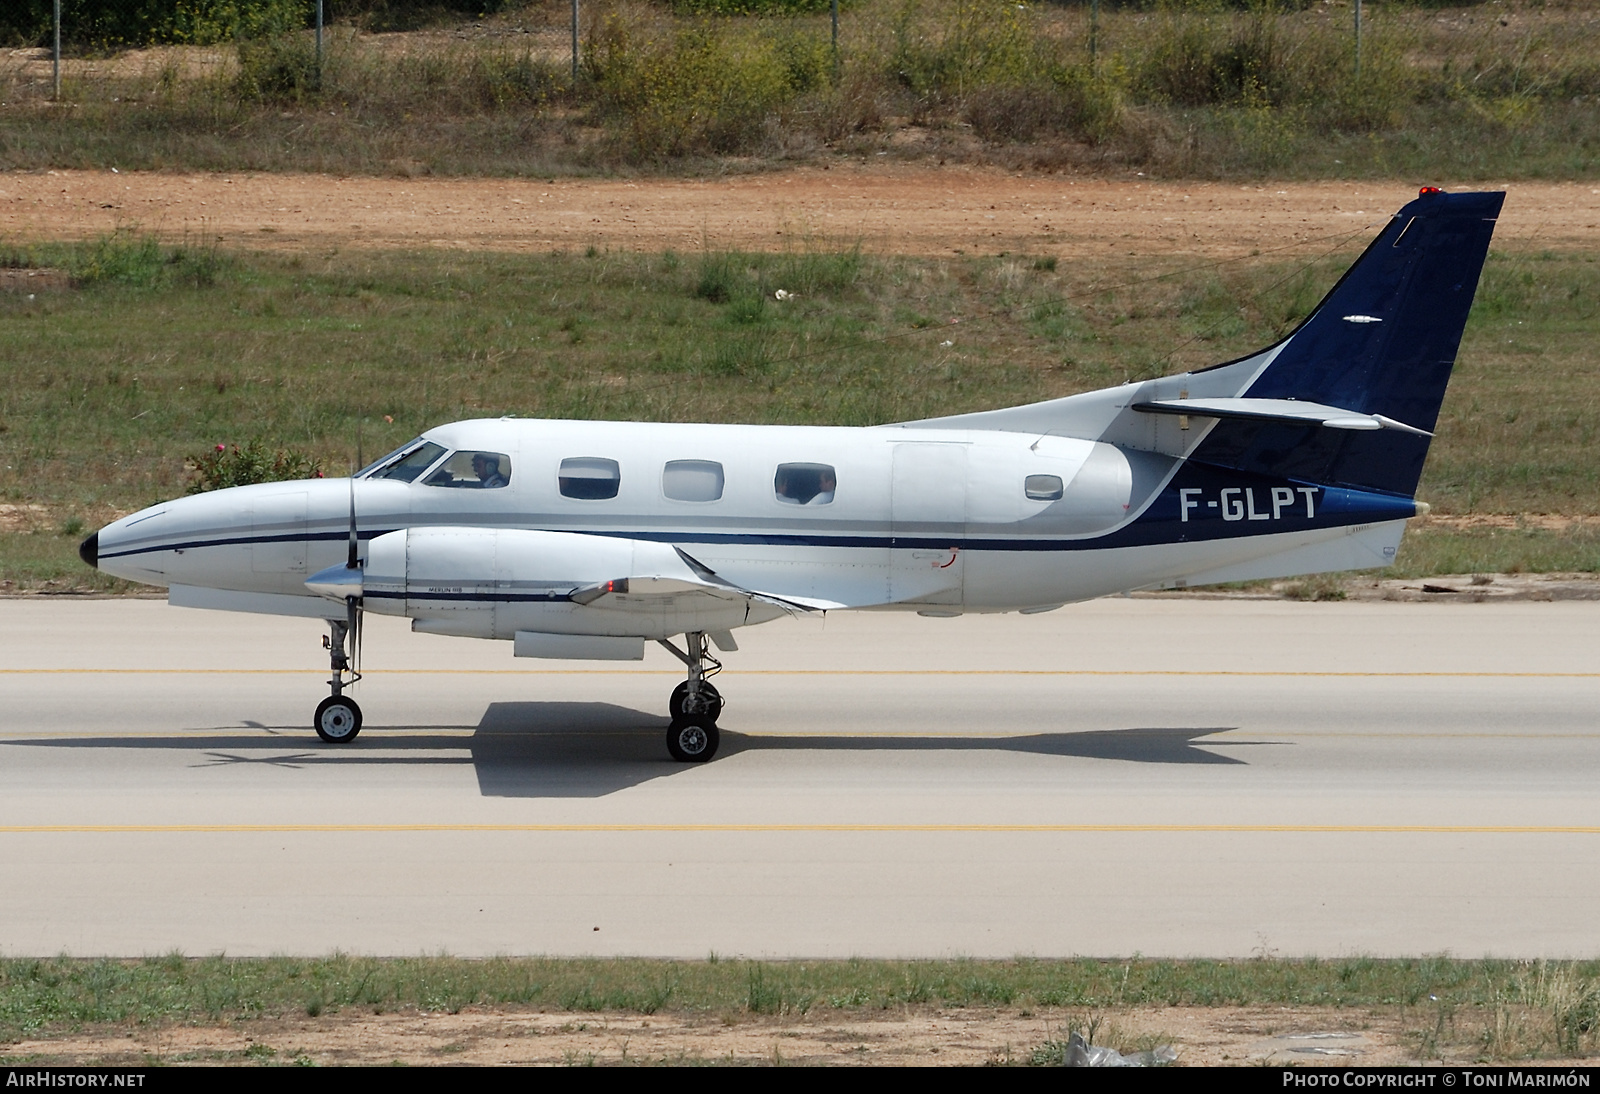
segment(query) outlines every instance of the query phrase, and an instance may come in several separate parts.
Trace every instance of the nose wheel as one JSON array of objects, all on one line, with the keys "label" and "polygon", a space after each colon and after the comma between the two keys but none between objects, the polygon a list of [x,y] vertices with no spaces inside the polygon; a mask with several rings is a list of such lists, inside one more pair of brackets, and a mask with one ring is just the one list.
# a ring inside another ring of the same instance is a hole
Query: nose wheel
[{"label": "nose wheel", "polygon": [[359,734],[362,724],[362,714],[360,708],[352,699],[342,696],[330,696],[322,701],[317,708],[314,720],[314,726],[320,738],[327,743],[340,744],[350,742]]},{"label": "nose wheel", "polygon": [[704,632],[690,632],[685,635],[687,653],[668,641],[660,639],[660,644],[683,662],[687,670],[687,680],[676,687],[670,696],[669,705],[672,721],[667,733],[667,748],[674,761],[687,763],[706,762],[713,757],[721,739],[716,723],[723,709],[723,699],[707,677],[721,670],[722,665],[709,651],[708,635]]},{"label": "nose wheel", "polygon": [[329,649],[331,675],[329,684],[332,694],[318,705],[312,725],[320,738],[329,744],[345,744],[354,740],[362,728],[362,713],[356,702],[343,694],[343,689],[360,680],[360,674],[353,666],[355,649],[359,640],[359,608],[353,597],[349,602],[348,620],[329,620],[330,633],[323,640],[324,648]]}]

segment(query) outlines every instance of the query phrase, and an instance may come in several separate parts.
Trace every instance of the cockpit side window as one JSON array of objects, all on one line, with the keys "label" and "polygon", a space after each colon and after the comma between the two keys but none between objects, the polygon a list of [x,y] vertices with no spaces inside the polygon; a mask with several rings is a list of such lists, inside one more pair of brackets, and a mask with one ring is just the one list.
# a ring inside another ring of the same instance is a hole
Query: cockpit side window
[{"label": "cockpit side window", "polygon": [[496,489],[508,486],[511,470],[510,457],[502,453],[462,450],[453,454],[424,481],[426,486],[478,489]]},{"label": "cockpit side window", "polygon": [[411,451],[399,450],[404,454],[366,476],[372,479],[393,479],[404,482],[412,482],[446,452],[444,446],[431,442],[427,442]]},{"label": "cockpit side window", "polygon": [[834,499],[836,487],[836,475],[833,466],[813,463],[789,463],[779,465],[775,474],[774,484],[775,496],[779,502],[800,505],[822,505],[831,503]]}]

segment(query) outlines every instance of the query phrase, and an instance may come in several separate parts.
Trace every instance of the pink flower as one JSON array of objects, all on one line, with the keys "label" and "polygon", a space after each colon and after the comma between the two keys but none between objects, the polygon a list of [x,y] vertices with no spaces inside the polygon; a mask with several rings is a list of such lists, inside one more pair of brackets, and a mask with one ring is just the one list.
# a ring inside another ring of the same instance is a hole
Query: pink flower
[{"label": "pink flower", "polygon": [[223,452],[226,450],[226,446],[220,443],[215,446],[215,450],[218,452]]}]

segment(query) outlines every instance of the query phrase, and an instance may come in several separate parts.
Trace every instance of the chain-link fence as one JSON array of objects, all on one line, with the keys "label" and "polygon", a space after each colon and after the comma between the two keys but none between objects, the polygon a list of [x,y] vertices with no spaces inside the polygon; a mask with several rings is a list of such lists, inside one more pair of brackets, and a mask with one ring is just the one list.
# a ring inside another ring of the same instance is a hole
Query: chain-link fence
[{"label": "chain-link fence", "polygon": [[102,62],[114,54],[168,47],[222,47],[309,31],[319,70],[323,59],[323,31],[335,23],[367,31],[409,31],[448,22],[518,11],[548,39],[558,32],[568,49],[573,77],[577,77],[580,0],[6,0],[0,4],[0,45],[10,47],[11,55],[32,62],[33,84],[39,84],[41,63],[48,62],[50,94],[59,99],[64,64],[69,75],[105,75],[110,67]]}]

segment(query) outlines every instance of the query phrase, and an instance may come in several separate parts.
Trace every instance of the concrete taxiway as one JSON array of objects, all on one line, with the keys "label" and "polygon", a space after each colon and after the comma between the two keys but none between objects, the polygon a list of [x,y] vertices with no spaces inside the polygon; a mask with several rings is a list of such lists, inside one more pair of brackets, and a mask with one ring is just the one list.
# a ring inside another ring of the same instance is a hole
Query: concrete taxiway
[{"label": "concrete taxiway", "polygon": [[326,672],[317,623],[171,608],[158,601],[0,600],[0,954],[263,953],[785,955],[1323,955],[1594,956],[1600,889],[1600,603],[1399,604],[1160,599],[1108,599],[1044,615],[939,619],[863,614],[785,621],[745,631],[718,684],[727,700],[722,751],[710,765],[672,764],[662,741],[676,662],[654,647],[642,665],[513,661],[508,645],[408,634],[402,621],[371,619],[359,697],[368,726],[352,746],[324,746],[308,727]]}]

